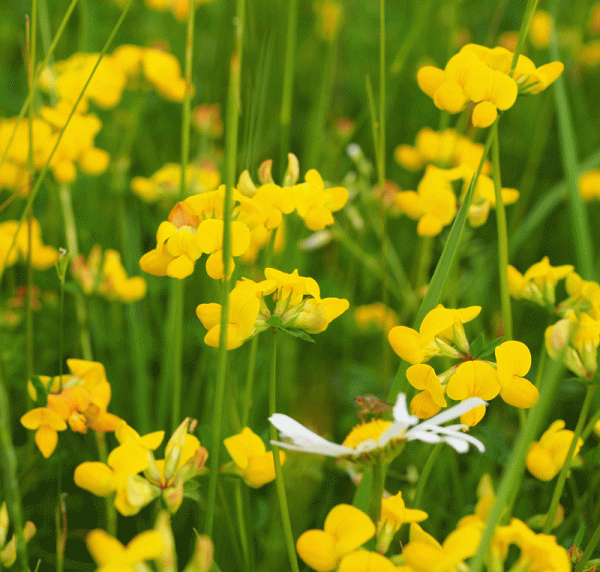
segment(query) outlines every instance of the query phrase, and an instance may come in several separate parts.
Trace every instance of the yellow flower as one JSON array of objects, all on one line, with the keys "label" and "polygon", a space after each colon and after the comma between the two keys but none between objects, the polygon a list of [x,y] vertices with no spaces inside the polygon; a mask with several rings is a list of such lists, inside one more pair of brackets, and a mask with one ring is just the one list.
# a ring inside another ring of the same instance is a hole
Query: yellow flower
[{"label": "yellow flower", "polygon": [[[0,565],[6,568],[10,568],[16,560],[17,555],[16,546],[16,538],[14,533],[8,542],[6,541],[9,525],[9,520],[6,502],[3,502],[0,506]],[[27,542],[32,538],[36,531],[35,523],[27,521],[23,528],[24,541]]]},{"label": "yellow flower", "polygon": [[495,354],[497,365],[497,376],[501,387],[500,396],[505,402],[516,407],[527,408],[532,407],[539,400],[539,392],[533,384],[522,376],[527,374],[531,366],[531,353],[526,345],[517,341],[507,341],[496,347]]},{"label": "yellow flower", "polygon": [[412,567],[417,572],[450,572],[454,570],[467,558],[474,555],[477,550],[481,535],[481,530],[475,526],[465,526],[457,529],[448,535],[442,545],[437,540],[427,533],[417,523],[412,523],[410,527],[410,542],[404,546],[402,554],[406,563]]},{"label": "yellow flower", "polygon": [[540,49],[547,48],[549,44],[551,33],[552,35],[554,24],[552,18],[548,12],[541,10],[536,10],[531,21],[529,32],[529,38],[534,47]]},{"label": "yellow flower", "polygon": [[119,541],[101,529],[94,529],[86,536],[86,545],[93,558],[100,567],[97,572],[135,572],[140,569],[139,565],[145,561],[159,558],[163,551],[163,539],[159,533],[153,530],[144,532],[137,535],[125,546]]},{"label": "yellow flower", "polygon": [[410,384],[417,389],[422,390],[412,400],[410,405],[412,413],[421,419],[427,419],[438,413],[442,407],[447,407],[441,382],[432,367],[426,364],[417,364],[409,367],[406,373],[407,378]]},{"label": "yellow flower", "polygon": [[397,325],[398,319],[396,314],[392,309],[387,307],[382,303],[375,303],[356,307],[354,310],[354,317],[357,324],[361,329],[366,329],[373,325],[383,330],[387,333]]},{"label": "yellow flower", "polygon": [[406,567],[396,567],[392,561],[381,554],[377,552],[373,552],[365,550],[358,550],[343,557],[337,570],[339,572],[412,572]]},{"label": "yellow flower", "polygon": [[113,450],[109,455],[106,464],[99,462],[84,462],[76,467],[73,478],[76,485],[98,496],[107,496],[116,491],[115,506],[120,513],[125,516],[130,516],[138,513],[141,508],[158,496],[159,492],[154,490],[147,481],[137,474],[146,469],[149,461],[147,451],[134,442],[127,442]]},{"label": "yellow flower", "polygon": [[305,183],[298,184],[293,187],[293,194],[298,214],[304,221],[305,225],[311,230],[316,231],[321,230],[334,223],[332,212],[340,210],[346,203],[348,199],[348,191],[342,187],[336,187],[325,189],[322,178],[316,170],[312,169],[305,174]]},{"label": "yellow flower", "polygon": [[[147,202],[166,201],[179,195],[181,180],[181,164],[167,163],[147,179],[139,176],[133,178],[131,182],[131,190]],[[186,169],[186,186],[185,195],[191,195],[213,191],[219,186],[220,180],[219,174],[212,163],[206,162],[201,165],[189,164]]]},{"label": "yellow flower", "polygon": [[464,329],[463,324],[474,319],[479,313],[482,307],[474,306],[462,309],[448,309],[440,304],[425,316],[421,324],[419,332],[404,326],[398,326],[389,331],[388,339],[395,352],[403,359],[412,364],[416,364],[425,362],[435,355],[444,355],[456,358],[462,358],[466,356],[449,344],[454,344],[466,354],[469,348]]},{"label": "yellow flower", "polygon": [[575,268],[571,265],[565,265],[557,267],[552,267],[549,263],[549,258],[546,256],[539,262],[531,266],[523,275],[511,265],[508,266],[508,273],[509,289],[511,296],[518,299],[523,298],[544,306],[550,305],[553,306],[555,302],[555,289],[558,281],[568,276]]},{"label": "yellow flower", "polygon": [[319,0],[314,3],[315,11],[317,15],[317,30],[319,35],[328,42],[332,42],[336,39],[343,17],[342,4],[334,0]]},{"label": "yellow flower", "polygon": [[[210,255],[207,260],[206,265],[207,274],[212,278],[216,280],[221,279],[225,279],[224,273],[223,256],[223,232],[224,224],[222,220],[210,219],[206,219],[200,223],[197,230],[198,244],[202,251]],[[230,278],[235,267],[233,256],[240,256],[247,250],[250,244],[251,236],[247,226],[241,222],[235,220],[231,222],[231,237],[230,250],[231,254],[229,262],[229,276]]]},{"label": "yellow flower", "polygon": [[[462,401],[471,397],[479,397],[487,401],[497,396],[501,388],[496,371],[489,363],[479,360],[473,360],[464,362],[460,364],[446,386],[446,394],[452,399]],[[485,406],[481,405],[461,415],[461,423],[468,426],[473,426],[481,420],[485,413]]]},{"label": "yellow flower", "polygon": [[370,518],[360,510],[350,505],[341,504],[334,507],[325,519],[324,530],[310,530],[303,533],[297,540],[296,547],[298,554],[306,564],[318,572],[330,572],[337,568],[342,558],[353,552],[374,536],[376,529]]},{"label": "yellow flower", "polygon": [[[240,346],[249,338],[256,333],[256,322],[259,315],[261,304],[260,298],[254,292],[243,286],[236,286],[229,294],[229,316],[226,339],[227,349],[234,349]],[[212,347],[218,347],[219,343],[221,326],[220,322],[221,316],[221,305],[215,303],[199,304],[196,310],[197,316],[208,331],[204,339],[205,343]]]},{"label": "yellow flower", "polygon": [[600,320],[600,286],[597,282],[584,280],[575,271],[567,275],[565,286],[569,298],[562,302],[557,309],[558,313],[563,315],[567,315],[572,311],[579,313],[586,313],[596,320]]},{"label": "yellow flower", "polygon": [[[469,208],[468,215],[470,226],[477,227],[483,225],[487,220],[490,209],[496,207],[496,200],[494,184],[491,178],[485,175],[480,175],[477,181],[473,198]],[[503,204],[507,205],[515,203],[519,197],[519,193],[516,189],[508,188],[502,188],[501,193]],[[474,170],[464,166],[465,172],[463,190],[463,197],[467,193]]]},{"label": "yellow flower", "polygon": [[[267,452],[263,442],[250,428],[246,427],[240,433],[224,440],[224,444],[235,464],[237,471],[243,478],[247,485],[254,488],[258,488],[274,480],[275,478],[275,471],[273,455],[273,451]],[[285,460],[285,453],[281,450],[279,454],[281,465]]]},{"label": "yellow flower", "polygon": [[440,169],[429,164],[417,188],[417,191],[399,191],[395,197],[395,205],[403,212],[413,219],[418,219],[417,234],[421,236],[436,236],[442,231],[443,227],[449,225],[453,220],[456,213],[456,197],[452,188],[451,181],[458,179],[462,176],[461,171]]},{"label": "yellow flower", "polygon": [[35,442],[45,458],[49,457],[55,449],[58,441],[58,431],[66,430],[67,426],[66,422],[56,413],[52,410],[47,408],[35,408],[24,414],[21,418],[21,424],[26,428],[32,430],[36,430],[35,438]]},{"label": "yellow flower", "polygon": [[[19,221],[7,221],[0,224],[0,269],[14,265],[19,258],[26,260],[29,258],[29,223],[24,221],[19,230]],[[31,256],[30,258],[32,267],[38,269],[45,269],[50,267],[58,261],[59,253],[57,249],[53,247],[44,245],[41,238],[41,232],[39,223],[36,219],[32,219],[31,226]],[[15,234],[17,234],[14,247],[10,249],[15,238]]]},{"label": "yellow flower", "polygon": [[[526,462],[528,470],[537,478],[541,480],[548,481],[554,478],[559,472],[565,463],[568,451],[574,436],[573,431],[564,429],[566,423],[561,420],[554,421],[542,436],[539,441],[531,444],[527,455]],[[577,455],[583,443],[583,439],[579,438],[574,451],[573,458]]]},{"label": "yellow flower", "polygon": [[380,518],[377,524],[377,551],[382,554],[386,553],[394,536],[404,523],[420,522],[428,518],[428,514],[422,510],[406,508],[401,490],[395,496],[391,496],[386,498],[382,498]]}]

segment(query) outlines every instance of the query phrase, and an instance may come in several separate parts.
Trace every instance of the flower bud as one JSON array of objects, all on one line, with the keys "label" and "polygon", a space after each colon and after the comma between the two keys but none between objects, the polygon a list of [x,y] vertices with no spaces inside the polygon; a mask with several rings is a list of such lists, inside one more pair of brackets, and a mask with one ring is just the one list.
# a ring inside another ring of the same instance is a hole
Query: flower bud
[{"label": "flower bud", "polygon": [[283,180],[283,186],[286,187],[293,186],[298,181],[300,172],[299,162],[296,156],[292,153],[288,153],[288,164]]},{"label": "flower bud", "polygon": [[259,167],[258,172],[258,176],[261,184],[265,184],[269,183],[274,184],[274,181],[272,175],[272,167],[273,161],[270,159],[266,159]]},{"label": "flower bud", "polygon": [[181,457],[183,446],[184,446],[190,420],[188,416],[177,428],[167,443],[165,451],[165,461],[163,473],[166,480],[169,481],[174,475]]},{"label": "flower bud", "polygon": [[241,174],[238,181],[237,190],[247,197],[251,198],[256,194],[257,188],[252,180],[252,179],[248,170],[244,170]]}]

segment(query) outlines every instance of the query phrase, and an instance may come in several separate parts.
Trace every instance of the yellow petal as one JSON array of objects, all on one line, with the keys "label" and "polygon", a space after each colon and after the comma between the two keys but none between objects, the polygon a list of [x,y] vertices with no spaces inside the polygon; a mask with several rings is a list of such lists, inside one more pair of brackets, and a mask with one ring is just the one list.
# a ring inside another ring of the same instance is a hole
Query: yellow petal
[{"label": "yellow petal", "polygon": [[497,117],[497,107],[490,101],[482,101],[474,107],[472,115],[472,123],[474,127],[485,128],[493,124]]},{"label": "yellow petal", "polygon": [[435,93],[438,89],[444,80],[445,75],[443,70],[433,66],[425,66],[418,69],[417,78],[418,84],[421,90],[426,93],[429,97],[433,98]]},{"label": "yellow petal", "polygon": [[392,561],[377,552],[372,552],[364,550],[359,550],[346,556],[342,559],[338,568],[338,572],[398,572],[398,568],[394,565]]},{"label": "yellow petal", "polygon": [[[275,469],[274,465],[273,452],[269,451],[261,455],[251,457],[247,467],[243,474],[244,480],[248,486],[255,488],[259,488],[275,479]],[[280,462],[282,466],[285,461],[285,455],[284,451],[279,451]]]},{"label": "yellow petal", "polygon": [[114,491],[116,486],[113,472],[108,466],[103,463],[97,462],[85,462],[76,467],[74,474],[74,481],[77,486],[98,496],[106,496],[110,494]]},{"label": "yellow petal", "polygon": [[118,563],[124,555],[125,550],[122,544],[102,529],[94,529],[86,536],[86,544],[90,553],[96,562],[101,566],[112,563]]},{"label": "yellow petal", "polygon": [[246,426],[240,433],[224,440],[224,445],[237,466],[242,470],[246,470],[251,457],[261,455],[266,452],[265,446],[261,438]]},{"label": "yellow petal", "polygon": [[150,530],[141,533],[137,535],[129,542],[125,548],[125,556],[124,561],[131,565],[144,561],[156,559],[162,554],[164,547],[162,536],[156,531]]},{"label": "yellow petal", "polygon": [[110,467],[116,472],[122,472],[130,474],[136,474],[147,468],[148,464],[148,458],[146,450],[133,442],[128,442],[114,449],[109,455],[107,462]]},{"label": "yellow petal", "polygon": [[311,568],[317,572],[331,572],[338,566],[339,558],[335,548],[335,540],[331,533],[320,530],[308,530],[299,537],[296,544],[296,549],[301,559]]},{"label": "yellow petal", "polygon": [[58,441],[58,434],[56,430],[47,425],[42,425],[37,429],[35,436],[35,441],[38,447],[45,458],[49,457],[55,449]]},{"label": "yellow petal", "polygon": [[329,513],[325,520],[324,529],[336,538],[335,548],[339,558],[357,549],[368,540],[374,536],[376,528],[368,515],[355,507],[345,504],[341,504],[334,507]]}]

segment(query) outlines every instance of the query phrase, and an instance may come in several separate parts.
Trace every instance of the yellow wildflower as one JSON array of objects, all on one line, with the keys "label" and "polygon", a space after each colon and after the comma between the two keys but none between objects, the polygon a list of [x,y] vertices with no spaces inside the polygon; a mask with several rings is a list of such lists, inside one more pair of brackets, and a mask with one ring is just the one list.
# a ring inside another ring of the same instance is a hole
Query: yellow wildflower
[{"label": "yellow wildflower", "polygon": [[428,514],[420,509],[407,509],[400,490],[396,495],[382,498],[380,516],[377,525],[377,551],[382,554],[386,553],[393,538],[403,524],[414,522],[420,522],[428,518]]},{"label": "yellow wildflower", "polygon": [[376,529],[370,518],[360,510],[350,505],[341,504],[334,507],[325,519],[324,530],[314,530],[305,531],[298,539],[296,546],[298,554],[306,564],[318,572],[330,572],[337,568],[342,558],[354,551],[374,536]]},{"label": "yellow wildflower", "polygon": [[[41,238],[41,231],[39,223],[36,219],[32,219],[31,224],[31,232],[29,228],[29,222],[24,221],[20,228],[18,221],[7,221],[0,224],[0,270],[4,270],[5,267],[14,265],[20,258],[24,260],[30,259],[32,267],[38,269],[47,269],[56,263],[59,258],[59,253],[57,249],[53,247],[44,245]],[[30,233],[31,235],[31,255],[29,255]],[[14,247],[11,249],[12,242],[15,241]]]},{"label": "yellow wildflower", "polygon": [[[574,436],[573,431],[564,429],[566,423],[561,420],[554,421],[542,436],[539,441],[531,444],[527,455],[526,462],[528,470],[537,478],[541,480],[548,481],[554,478],[559,472],[566,462],[567,454]],[[583,444],[583,440],[579,438],[574,451],[573,456],[575,457]]]},{"label": "yellow wildflower", "polygon": [[554,24],[552,18],[548,12],[541,10],[536,10],[531,21],[529,32],[529,38],[533,46],[539,49],[547,48],[549,44],[551,33],[552,35]]},{"label": "yellow wildflower", "polygon": [[539,400],[539,392],[533,384],[522,376],[528,373],[531,366],[531,355],[527,346],[521,342],[515,341],[506,341],[495,348],[495,354],[497,365],[497,376],[501,387],[500,396],[505,402],[516,407],[527,408],[532,407]]},{"label": "yellow wildflower", "polygon": [[159,533],[153,530],[144,532],[137,535],[125,546],[118,540],[101,529],[94,529],[86,536],[86,544],[90,553],[99,566],[98,572],[104,571],[137,572],[144,561],[160,558],[163,551],[163,539]]},{"label": "yellow wildflower", "polygon": [[[231,456],[235,465],[237,473],[241,475],[248,486],[258,488],[274,480],[275,478],[275,471],[273,455],[273,451],[267,452],[263,442],[250,428],[246,427],[240,433],[224,440],[224,445]],[[285,460],[285,453],[279,450],[280,463],[283,464]]]},{"label": "yellow wildflower", "polygon": [[354,311],[354,318],[359,328],[366,329],[373,325],[387,333],[397,325],[398,319],[396,314],[392,309],[387,307],[382,303],[377,302],[370,304],[356,307]]},{"label": "yellow wildflower", "polygon": [[444,396],[444,392],[439,378],[435,373],[432,367],[426,364],[416,364],[409,367],[406,373],[407,379],[412,386],[421,391],[412,399],[410,405],[412,413],[421,419],[427,419],[438,413],[442,407],[446,407],[447,403]]}]

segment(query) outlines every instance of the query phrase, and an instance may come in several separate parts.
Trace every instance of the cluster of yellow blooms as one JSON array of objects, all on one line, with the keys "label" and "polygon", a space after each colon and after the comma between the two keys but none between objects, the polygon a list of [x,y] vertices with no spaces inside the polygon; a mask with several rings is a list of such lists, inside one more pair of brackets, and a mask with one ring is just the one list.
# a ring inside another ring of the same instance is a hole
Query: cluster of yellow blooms
[{"label": "cluster of yellow blooms", "polygon": [[[21,416],[21,424],[28,429],[36,431],[35,441],[44,457],[48,458],[56,448],[58,441],[58,432],[70,427],[74,432],[85,433],[90,429],[99,432],[114,432],[119,445],[109,454],[106,462],[84,462],[75,469],[74,480],[78,486],[99,496],[115,495],[114,502],[116,509],[124,516],[136,515],[142,508],[157,498],[162,498],[164,504],[171,513],[175,513],[182,503],[185,483],[207,471],[204,465],[209,454],[192,433],[197,423],[186,418],[175,431],[166,446],[164,459],[155,459],[154,452],[164,440],[164,430],[141,436],[123,420],[107,411],[112,391],[102,363],[71,359],[66,362],[72,373],[61,376],[39,376],[28,383],[29,395],[39,405]],[[261,439],[246,427],[238,434],[227,438],[224,443],[233,461],[220,469],[225,473],[241,477],[250,487],[258,488],[275,479],[273,452],[267,452]],[[285,452],[280,452],[280,463],[285,463]]]},{"label": "cluster of yellow blooms", "polygon": [[146,293],[146,281],[141,277],[128,278],[122,264],[120,255],[116,250],[106,249],[103,255],[99,245],[94,245],[86,261],[83,255],[79,255],[72,260],[72,275],[80,285],[86,295],[98,294],[110,300],[118,300],[125,303],[137,301],[144,297]]},{"label": "cluster of yellow blooms", "polygon": [[[342,208],[348,200],[348,193],[346,189],[339,187],[325,189],[323,181],[317,171],[311,170],[306,173],[305,182],[296,184],[298,176],[297,160],[290,154],[290,165],[296,165],[295,172],[284,181],[284,186],[276,185],[270,177],[270,171],[263,175],[263,184],[257,188],[246,171],[242,174],[238,188],[233,190],[234,207],[231,227],[232,239],[231,243],[230,276],[235,267],[233,257],[243,256],[246,261],[254,260],[259,250],[269,242],[272,233],[282,225],[284,214],[289,214],[295,210],[311,231],[321,230],[334,222],[332,213]],[[176,204],[166,221],[160,224],[157,234],[157,247],[143,256],[140,261],[141,268],[151,274],[182,279],[193,272],[195,263],[204,253],[209,254],[206,264],[207,274],[214,279],[224,279],[222,248],[224,184],[216,190],[193,195]]]},{"label": "cluster of yellow blooms", "polygon": [[[323,530],[308,530],[299,537],[296,547],[299,555],[305,563],[318,572],[331,572],[336,569],[340,572],[449,572],[463,569],[466,560],[474,555],[477,550],[489,511],[495,498],[489,476],[485,475],[478,490],[479,498],[474,514],[462,518],[454,531],[449,534],[442,544],[416,524],[428,518],[427,512],[406,508],[400,491],[397,495],[382,499],[380,519],[376,526],[367,515],[355,507],[343,504],[335,506],[326,517]],[[570,572],[571,566],[567,550],[557,544],[554,536],[535,533],[523,522],[513,517],[508,525],[496,527],[490,556],[496,569],[501,569],[508,555],[510,545],[516,545],[521,552],[514,569],[551,572]],[[409,542],[403,546],[401,554],[385,557],[394,533],[405,523],[410,523]],[[377,553],[360,547],[377,534]]]},{"label": "cluster of yellow blooms", "polygon": [[514,69],[511,69],[514,54],[504,47],[489,48],[475,44],[467,44],[449,60],[444,70],[431,66],[421,67],[417,77],[420,88],[433,99],[437,107],[450,113],[457,113],[466,109],[469,104],[474,103],[471,120],[474,126],[484,128],[490,126],[497,118],[498,110],[503,111],[513,106],[519,93],[537,93],[545,89],[562,73],[564,66],[561,62],[554,62],[538,67],[526,56],[520,55]]},{"label": "cluster of yellow blooms", "polygon": [[[67,127],[49,164],[56,180],[63,183],[70,183],[77,177],[76,165],[84,172],[91,175],[98,175],[108,167],[109,157],[106,151],[94,147],[94,139],[101,127],[101,122],[95,114],[75,113],[71,118]],[[25,119],[17,125],[17,118],[0,120],[0,154],[4,153],[14,130],[14,136],[6,154],[6,159],[0,167],[0,187],[14,190],[24,196],[30,191],[30,175],[28,169],[29,141],[29,120]],[[33,119],[32,125],[33,155],[33,167],[40,170],[46,163],[56,143],[60,132],[67,120],[72,108],[71,104],[66,101],[60,101],[54,108],[44,107],[40,110],[40,116]]]},{"label": "cluster of yellow blooms", "polygon": [[[506,341],[494,348],[496,363],[471,355],[471,347],[465,333],[463,324],[472,320],[479,314],[481,308],[477,306],[461,309],[446,309],[440,304],[425,316],[418,331],[405,326],[397,326],[389,332],[388,339],[395,352],[403,359],[411,364],[406,373],[409,384],[421,391],[412,400],[410,405],[413,413],[422,419],[428,419],[447,406],[445,395],[460,402],[472,397],[479,397],[487,401],[499,395],[507,403],[516,407],[529,408],[537,402],[539,395],[537,388],[524,377],[531,367],[531,355],[526,345],[517,341]],[[461,360],[460,364],[453,366],[438,376],[433,368],[425,363],[435,356],[443,356]],[[485,406],[479,406],[461,415],[461,423],[468,426],[477,424],[485,413]]]},{"label": "cluster of yellow blooms", "polygon": [[[185,81],[181,75],[181,67],[178,60],[171,54],[156,48],[144,48],[133,45],[123,45],[103,57],[86,89],[78,108],[80,112],[86,111],[90,100],[100,107],[108,109],[116,106],[121,101],[123,89],[154,89],[163,97],[172,101],[182,101],[185,93]],[[97,62],[99,53],[76,53],[68,59],[54,64],[42,70],[40,77],[40,87],[46,91],[56,93],[60,100],[74,104]]]},{"label": "cluster of yellow blooms", "polygon": [[[148,178],[138,176],[133,178],[131,182],[131,190],[145,201],[151,203],[162,201],[166,203],[171,201],[178,196],[181,184],[181,164],[167,163]],[[186,169],[185,179],[186,183],[186,195],[193,195],[216,190],[220,182],[220,176],[213,163],[207,162],[201,165],[189,164]]]},{"label": "cluster of yellow blooms", "polygon": [[[560,318],[555,324],[547,328],[545,334],[546,350],[553,360],[561,356],[566,366],[582,380],[590,380],[597,370],[597,351],[600,344],[600,286],[597,282],[584,280],[575,272],[572,265],[553,267],[549,264],[548,256],[539,261],[522,274],[510,265],[508,269],[509,287],[512,297],[527,300],[543,307]],[[568,297],[555,308],[555,291],[558,281],[565,278],[565,288]]]},{"label": "cluster of yellow blooms", "polygon": [[[423,128],[417,135],[414,147],[407,145],[401,145],[396,149],[395,156],[398,162],[406,168],[413,170],[426,166],[424,175],[419,183],[416,191],[398,191],[394,197],[394,205],[402,212],[419,221],[416,232],[421,236],[437,236],[442,229],[453,221],[459,205],[453,189],[452,182],[462,179],[462,191],[460,201],[465,195],[483,154],[483,145],[475,143],[467,137],[460,135],[453,129],[436,132],[429,128]],[[482,226],[487,220],[490,209],[495,207],[496,199],[493,181],[490,177],[491,164],[486,160],[477,182],[468,212],[468,218],[472,227]],[[501,192],[504,205],[515,203],[519,196],[519,191],[511,188],[502,188]]]},{"label": "cluster of yellow blooms", "polygon": [[[291,275],[272,268],[265,268],[266,279],[258,283],[248,279],[239,280],[229,295],[229,320],[227,326],[227,349],[238,348],[247,340],[262,331],[272,328],[302,331],[308,334],[315,334],[324,331],[332,320],[336,318],[348,309],[349,303],[346,299],[320,297],[320,288],[313,278],[299,276],[296,269]],[[197,306],[197,315],[208,332],[203,340],[208,346],[219,347],[221,324],[221,304],[209,303]]]}]

